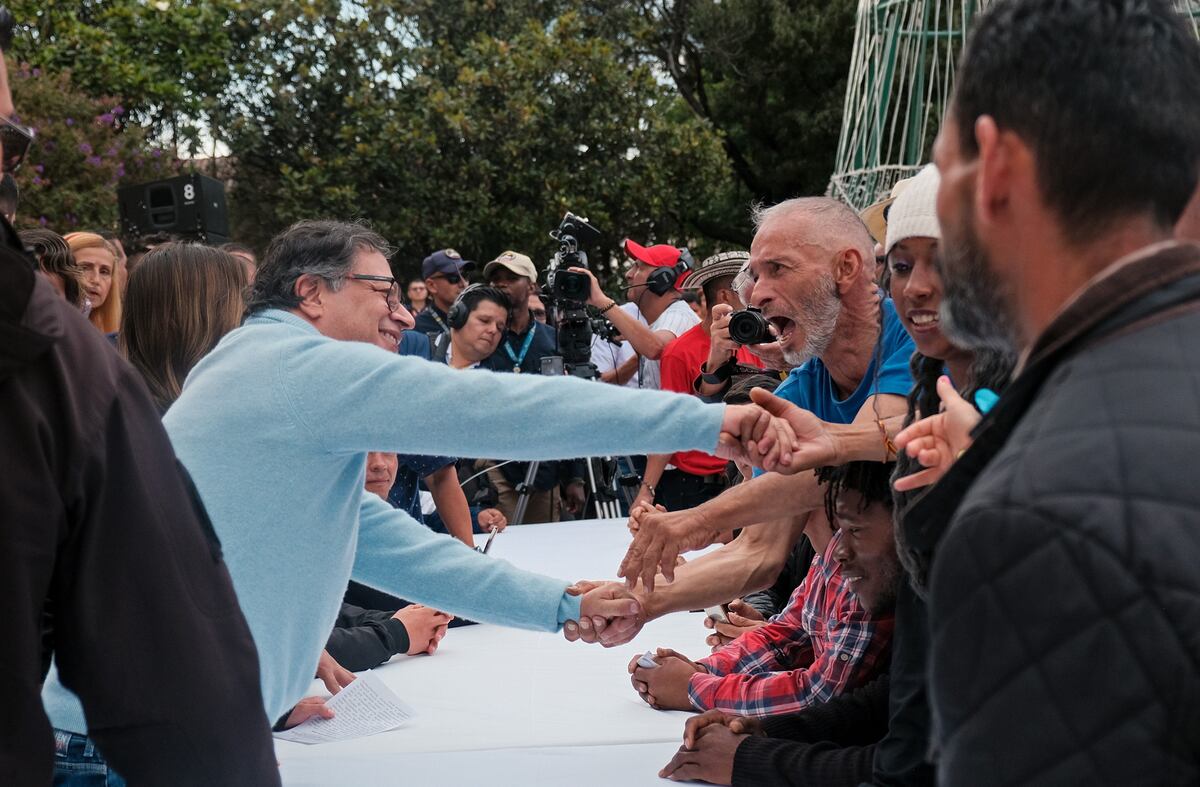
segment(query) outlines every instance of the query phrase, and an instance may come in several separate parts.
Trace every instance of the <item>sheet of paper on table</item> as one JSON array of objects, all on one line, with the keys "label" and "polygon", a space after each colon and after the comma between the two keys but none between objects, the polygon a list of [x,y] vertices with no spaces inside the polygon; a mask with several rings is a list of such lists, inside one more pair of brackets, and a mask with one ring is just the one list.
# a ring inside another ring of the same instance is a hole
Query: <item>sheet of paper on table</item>
[{"label": "sheet of paper on table", "polygon": [[275,734],[277,738],[306,744],[314,744],[365,737],[396,728],[414,715],[413,709],[398,698],[378,677],[369,672],[361,675],[327,702],[336,715],[331,719],[314,717],[291,729]]}]

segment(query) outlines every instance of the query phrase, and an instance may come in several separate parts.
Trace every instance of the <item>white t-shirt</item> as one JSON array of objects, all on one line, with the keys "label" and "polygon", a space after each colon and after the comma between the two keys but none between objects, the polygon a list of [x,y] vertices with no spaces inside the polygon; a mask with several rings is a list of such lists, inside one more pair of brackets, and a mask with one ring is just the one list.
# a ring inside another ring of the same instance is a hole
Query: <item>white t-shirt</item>
[{"label": "white t-shirt", "polygon": [[[694,326],[700,323],[700,319],[685,301],[680,299],[673,302],[667,308],[649,327],[652,332],[667,331],[678,337]],[[639,363],[639,388],[660,390],[660,371],[659,362],[642,358]]]},{"label": "white t-shirt", "polygon": [[[591,361],[601,374],[616,368],[624,363],[635,355],[632,345],[627,341],[623,341],[619,346],[604,339],[593,336],[591,348]],[[629,302],[618,307],[643,323],[647,324],[635,303]],[[629,381],[623,384],[627,387],[638,388],[639,375],[635,372]]]}]

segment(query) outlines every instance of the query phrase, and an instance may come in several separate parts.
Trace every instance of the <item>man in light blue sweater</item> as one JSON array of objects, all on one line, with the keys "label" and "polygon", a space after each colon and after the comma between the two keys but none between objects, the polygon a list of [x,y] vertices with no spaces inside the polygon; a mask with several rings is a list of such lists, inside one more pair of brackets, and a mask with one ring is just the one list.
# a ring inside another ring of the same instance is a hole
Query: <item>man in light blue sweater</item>
[{"label": "man in light blue sweater", "polygon": [[[568,582],[517,569],[426,528],[363,489],[367,451],[504,456],[525,460],[699,449],[739,452],[767,464],[787,459],[791,429],[756,408],[704,404],[694,397],[631,390],[573,379],[463,371],[382,350],[379,345],[395,347],[407,320],[381,237],[357,224],[302,221],[274,239],[257,273],[249,318],[195,367],[164,422],[180,460],[190,471],[222,543],[233,583],[259,653],[264,701],[269,719],[277,719],[306,693],[349,579],[473,620],[551,632],[568,623],[631,627],[639,605],[618,585],[606,585],[579,596],[567,593]],[[47,705],[56,727],[78,731],[81,721],[47,688]],[[441,409],[448,400],[460,403],[458,419],[431,424],[420,415]],[[536,430],[539,441],[520,439]],[[504,412],[503,427],[492,415]]]}]

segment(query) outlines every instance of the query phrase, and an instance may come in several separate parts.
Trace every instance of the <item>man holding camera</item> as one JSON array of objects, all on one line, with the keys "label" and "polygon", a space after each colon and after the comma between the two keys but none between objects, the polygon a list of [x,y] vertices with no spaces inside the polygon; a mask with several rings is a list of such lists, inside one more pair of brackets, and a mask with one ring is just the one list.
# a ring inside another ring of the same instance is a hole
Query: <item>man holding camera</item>
[{"label": "man holding camera", "polygon": [[415,330],[428,335],[436,335],[450,332],[450,328],[446,318],[447,313],[454,302],[467,285],[466,274],[474,270],[476,264],[472,261],[464,260],[456,250],[448,248],[433,253],[424,259],[422,266],[422,272],[428,296],[428,304],[424,310],[416,315]]},{"label": "man holding camera", "polygon": [[637,305],[645,324],[623,309],[617,308],[617,303],[603,292],[593,273],[583,268],[569,269],[591,277],[591,290],[587,303],[599,310],[632,345],[638,356],[638,376],[641,389],[661,389],[659,362],[666,346],[701,321],[681,298],[678,287],[689,271],[687,264],[681,261],[681,249],[663,244],[645,247],[627,238],[624,248],[632,263],[626,273],[626,298]]},{"label": "man holding camera", "polygon": [[[660,361],[661,389],[696,395],[701,384],[713,389],[709,395],[717,398],[728,385],[736,365],[762,368],[762,362],[744,346],[737,345],[730,339],[727,326],[729,313],[744,307],[739,297],[732,287],[732,282],[749,258],[749,253],[738,251],[717,254],[706,259],[681,283],[684,290],[702,289],[708,309],[703,320],[685,332],[667,346]],[[720,494],[727,486],[726,461],[700,451],[648,456],[644,480],[634,504],[658,502],[670,512],[694,507]],[[714,329],[714,316],[722,317],[723,330],[719,332]]]}]

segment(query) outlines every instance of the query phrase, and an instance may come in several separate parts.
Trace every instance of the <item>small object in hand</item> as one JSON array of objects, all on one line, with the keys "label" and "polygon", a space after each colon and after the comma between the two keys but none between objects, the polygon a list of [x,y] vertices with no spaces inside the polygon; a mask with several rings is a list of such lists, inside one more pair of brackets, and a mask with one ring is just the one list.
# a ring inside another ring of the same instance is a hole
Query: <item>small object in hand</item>
[{"label": "small object in hand", "polygon": [[707,617],[717,622],[724,623],[729,623],[728,612],[728,604],[721,604],[711,607],[709,607],[704,610]]},{"label": "small object in hand", "polygon": [[475,549],[483,554],[487,554],[489,551],[493,541],[500,530],[499,528],[494,528],[491,532],[483,547],[476,547]]},{"label": "small object in hand", "polygon": [[654,652],[648,651],[638,658],[637,665],[640,667],[648,669],[657,668],[659,664],[654,657]]}]

